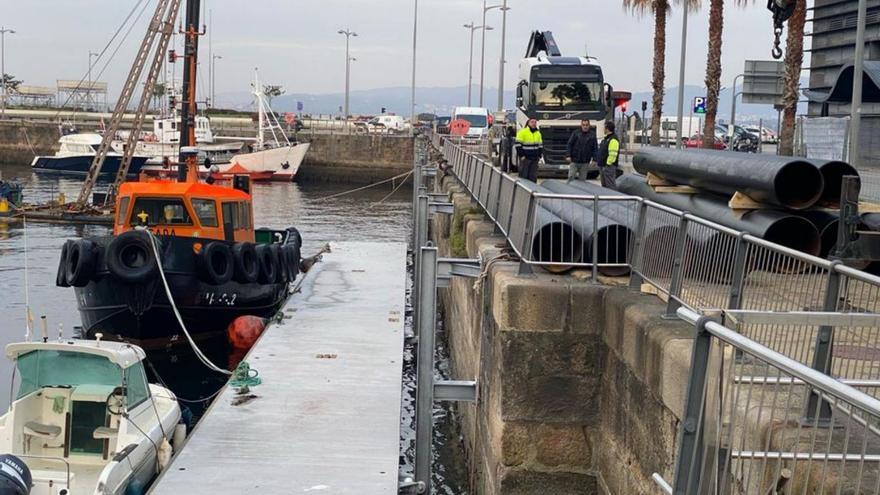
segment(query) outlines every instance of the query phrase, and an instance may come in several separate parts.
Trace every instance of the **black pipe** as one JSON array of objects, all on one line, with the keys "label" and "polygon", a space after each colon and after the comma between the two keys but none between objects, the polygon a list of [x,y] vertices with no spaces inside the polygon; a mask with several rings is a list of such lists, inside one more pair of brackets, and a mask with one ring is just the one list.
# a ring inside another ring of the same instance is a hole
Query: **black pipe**
[{"label": "black pipe", "polygon": [[760,154],[749,154],[710,150],[677,150],[654,147],[640,149],[633,159],[633,165],[636,171],[643,174],[650,172],[662,178],[678,184],[686,184],[709,192],[730,195],[738,191],[759,202],[783,206],[794,209],[804,209],[813,205],[823,195],[824,179],[816,164],[802,159]]},{"label": "black pipe", "polygon": [[[598,263],[628,263],[629,244],[633,234],[632,221],[634,217],[631,211],[634,203],[630,203],[629,212],[626,205],[606,202],[601,204],[598,225],[594,225],[593,200],[583,200],[540,198],[541,204],[561,218],[570,222],[575,230],[579,232],[583,239],[584,262],[592,262],[593,256],[594,234],[598,249],[596,258]],[[585,193],[561,181],[543,181],[541,186],[552,193],[583,196]],[[628,267],[599,266],[598,271],[609,276],[623,276],[630,272]]]},{"label": "black pipe", "polygon": [[692,214],[735,230],[741,231],[780,245],[812,255],[819,255],[821,245],[818,231],[814,225],[804,218],[776,210],[753,210],[740,214],[730,209],[725,199],[714,195],[698,194],[657,193],[647,183],[644,177],[631,174],[625,174],[617,179],[617,188],[622,192],[643,197],[655,202]]},{"label": "black pipe", "polygon": [[838,208],[840,201],[843,176],[854,176],[859,177],[858,171],[848,163],[840,161],[830,160],[809,160],[818,167],[823,176],[824,184],[823,192],[820,201],[824,204],[831,207]]}]

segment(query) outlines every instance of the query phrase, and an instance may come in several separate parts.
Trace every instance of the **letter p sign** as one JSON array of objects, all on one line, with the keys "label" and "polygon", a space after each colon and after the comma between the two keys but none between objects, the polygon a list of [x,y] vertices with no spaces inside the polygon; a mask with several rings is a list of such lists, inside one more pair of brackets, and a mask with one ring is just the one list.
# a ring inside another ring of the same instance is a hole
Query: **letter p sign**
[{"label": "letter p sign", "polygon": [[706,114],[706,97],[695,97],[693,105],[693,113],[698,114]]}]

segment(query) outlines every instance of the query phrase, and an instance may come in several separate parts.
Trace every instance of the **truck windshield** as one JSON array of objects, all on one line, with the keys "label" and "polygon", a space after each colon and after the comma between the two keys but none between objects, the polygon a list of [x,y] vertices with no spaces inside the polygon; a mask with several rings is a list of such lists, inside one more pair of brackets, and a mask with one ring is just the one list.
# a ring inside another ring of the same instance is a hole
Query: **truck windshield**
[{"label": "truck windshield", "polygon": [[487,127],[488,124],[486,115],[471,115],[468,114],[464,115],[457,115],[456,118],[467,121],[470,125],[470,127],[476,127],[480,128]]},{"label": "truck windshield", "polygon": [[600,82],[580,81],[538,81],[531,85],[532,91],[531,100],[537,107],[552,110],[599,110],[602,106],[602,86]]}]

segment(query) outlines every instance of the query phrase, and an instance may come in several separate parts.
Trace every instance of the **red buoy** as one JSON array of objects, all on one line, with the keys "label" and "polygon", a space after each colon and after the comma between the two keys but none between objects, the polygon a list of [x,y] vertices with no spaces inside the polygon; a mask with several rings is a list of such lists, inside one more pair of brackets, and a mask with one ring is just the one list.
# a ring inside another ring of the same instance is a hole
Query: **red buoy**
[{"label": "red buoy", "polygon": [[248,315],[238,317],[230,323],[227,329],[227,339],[232,348],[230,355],[230,366],[236,366],[256,342],[265,329],[267,320],[256,316]]}]

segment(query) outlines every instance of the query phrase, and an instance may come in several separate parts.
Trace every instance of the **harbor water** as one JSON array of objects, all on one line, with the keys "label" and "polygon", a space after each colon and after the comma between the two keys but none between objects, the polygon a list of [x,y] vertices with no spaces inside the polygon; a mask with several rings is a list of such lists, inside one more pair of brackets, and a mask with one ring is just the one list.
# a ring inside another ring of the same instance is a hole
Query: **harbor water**
[{"label": "harbor water", "polygon": [[[411,190],[409,185],[387,184],[347,194],[354,186],[335,183],[254,183],[252,187],[255,226],[260,227],[285,228],[292,225],[299,229],[303,238],[303,256],[315,255],[330,241],[408,241],[411,230]],[[3,296],[0,300],[0,311],[4,316],[0,345],[21,340],[25,337],[27,306],[33,315],[35,331],[39,334],[41,316],[46,316],[50,338],[57,338],[60,323],[66,336],[72,336],[80,319],[73,290],[55,287],[55,278],[61,247],[67,239],[110,234],[110,227],[32,223],[5,223],[0,221],[0,284]],[[156,379],[163,382],[177,394],[195,422],[223,384],[223,379],[200,364],[186,345],[174,345],[164,349],[149,351],[148,367]],[[439,406],[434,414],[441,426],[435,439],[435,452],[441,453],[436,462],[434,483],[439,493],[467,494],[466,481],[460,478],[462,454],[457,451],[460,444],[457,431],[448,408]],[[82,184],[79,179],[32,174],[30,167],[0,163],[3,179],[23,182],[25,202],[33,203],[56,199],[62,194],[68,202],[74,200]],[[414,437],[414,396],[415,368],[412,349],[408,344],[405,350],[404,403],[401,408],[401,464],[407,468],[411,467],[411,444]],[[10,401],[12,373],[11,362],[0,358],[0,405],[5,411]],[[217,364],[226,364],[232,359],[225,345],[215,344],[203,351]],[[440,348],[438,374],[445,368],[445,357]]]}]

